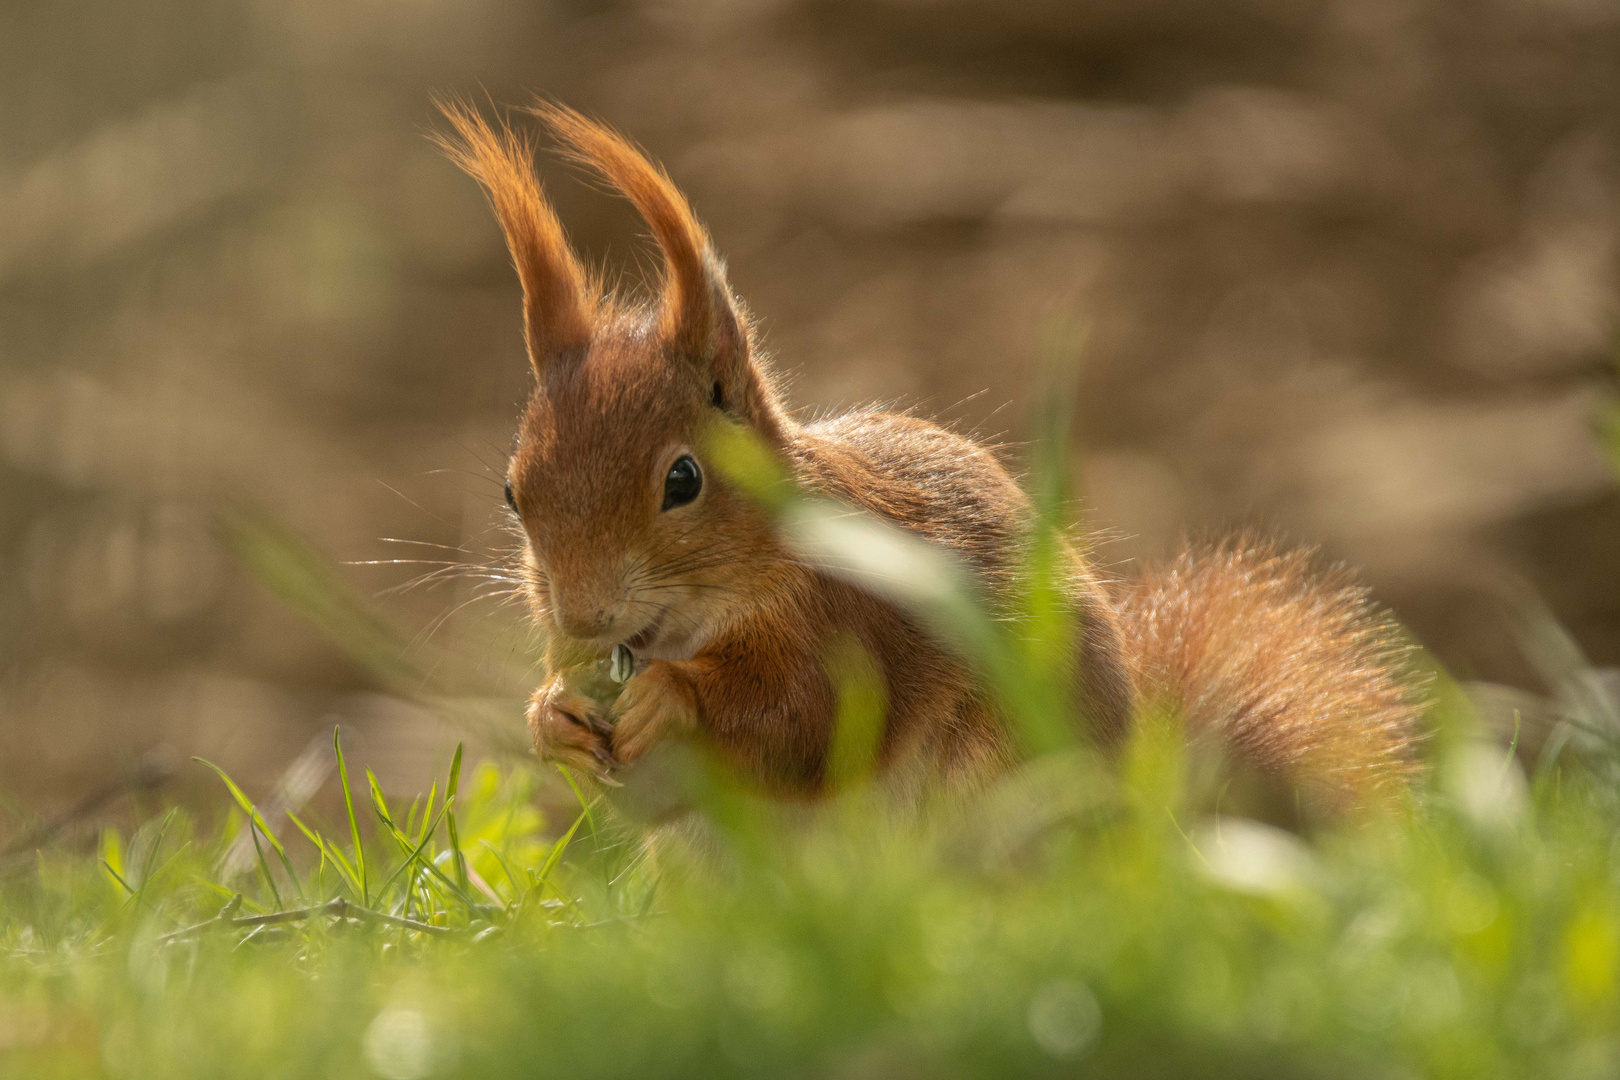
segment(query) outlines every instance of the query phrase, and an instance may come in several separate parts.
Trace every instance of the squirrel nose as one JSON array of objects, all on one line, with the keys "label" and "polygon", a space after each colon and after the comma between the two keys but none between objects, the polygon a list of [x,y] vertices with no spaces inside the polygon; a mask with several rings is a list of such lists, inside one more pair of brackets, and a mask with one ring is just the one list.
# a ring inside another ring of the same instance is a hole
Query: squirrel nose
[{"label": "squirrel nose", "polygon": [[622,613],[624,597],[622,587],[615,577],[598,571],[589,573],[565,568],[560,572],[554,572],[550,592],[553,623],[567,636],[585,640],[605,638],[611,634]]},{"label": "squirrel nose", "polygon": [[570,637],[588,639],[604,636],[611,628],[612,620],[603,608],[581,612],[561,610],[556,611],[556,619],[559,626]]}]

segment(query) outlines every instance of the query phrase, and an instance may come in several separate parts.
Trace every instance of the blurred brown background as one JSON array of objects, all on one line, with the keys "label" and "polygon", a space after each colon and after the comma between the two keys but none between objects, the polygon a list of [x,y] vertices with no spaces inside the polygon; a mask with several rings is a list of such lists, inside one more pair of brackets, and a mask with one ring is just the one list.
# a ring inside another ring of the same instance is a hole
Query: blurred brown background
[{"label": "blurred brown background", "polygon": [[[525,384],[516,283],[480,194],[429,146],[433,94],[483,92],[512,103],[537,90],[612,121],[661,158],[695,200],[806,407],[895,399],[986,432],[1021,437],[1033,346],[1046,319],[1076,314],[1091,326],[1077,416],[1086,503],[1114,566],[1167,550],[1185,530],[1261,523],[1355,563],[1422,640],[1459,673],[1536,688],[1503,599],[1531,585],[1599,664],[1620,661],[1620,499],[1589,429],[1611,377],[1616,313],[1620,5],[1607,0],[1336,0],[1024,0],[668,0],[82,0],[0,5],[0,813],[67,804],[156,746],[212,757],[262,788],[334,716],[351,724],[383,770],[418,784],[448,737],[299,619],[232,560],[210,523],[218,506],[245,502],[305,534],[334,561],[438,556],[384,536],[490,552],[502,545],[499,474]],[[488,650],[491,682],[512,689],[531,658],[510,613],[470,599],[469,582],[383,600],[406,634]],[[575,237],[592,257],[633,273],[651,260],[626,209],[549,163],[545,173]],[[410,567],[348,569],[366,594],[406,581]]]}]

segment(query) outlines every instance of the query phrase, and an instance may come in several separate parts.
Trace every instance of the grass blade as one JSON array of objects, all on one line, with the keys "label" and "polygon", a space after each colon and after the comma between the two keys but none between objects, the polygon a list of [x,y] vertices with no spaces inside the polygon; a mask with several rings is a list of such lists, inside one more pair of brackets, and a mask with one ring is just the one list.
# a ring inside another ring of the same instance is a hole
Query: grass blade
[{"label": "grass blade", "polygon": [[451,786],[437,816],[433,817],[417,841],[413,842],[395,823],[374,774],[368,769],[367,774],[374,809],[384,828],[406,856],[406,861],[388,877],[390,885],[396,878],[401,869],[416,860],[448,889],[453,895],[471,908],[476,906],[463,884],[459,884],[448,877],[431,860],[419,858],[421,852],[430,840],[440,821],[453,814],[455,800],[453,796],[454,786],[459,777],[459,748],[452,767]]},{"label": "grass blade", "polygon": [[[446,828],[458,881],[463,891],[467,890],[468,882],[467,866],[460,844],[456,820],[452,809],[446,814]],[[463,745],[458,742],[452,760],[446,794],[446,810],[454,806],[458,790],[463,757]]]},{"label": "grass blade", "polygon": [[356,875],[358,880],[362,905],[370,905],[365,858],[346,765],[340,742],[340,727],[334,727],[333,744],[337,759],[345,805],[354,846]]},{"label": "grass blade", "polygon": [[[445,887],[448,892],[466,905],[471,910],[477,907],[476,903],[465,890],[449,877],[430,859],[418,859],[420,866]],[[397,842],[403,843],[408,851],[419,852],[426,844],[444,816],[453,809],[454,800],[446,799],[432,825],[423,836],[421,842],[412,847],[405,836],[394,829],[394,836]]]},{"label": "grass blade", "polygon": [[[449,803],[448,799],[445,807],[441,807],[438,817],[434,818],[429,828],[425,830],[421,839],[414,847],[407,850],[406,858],[393,872],[380,888],[378,895],[379,903],[388,889],[404,870],[418,862],[438,873],[431,863],[421,859],[421,853],[444,815]],[[402,835],[396,832],[396,836]]]},{"label": "grass blade", "polygon": [[367,766],[365,773],[368,783],[368,788],[375,813],[385,824],[397,829],[392,819],[390,809],[381,790],[380,785],[371,769]]},{"label": "grass blade", "polygon": [[119,874],[104,857],[101,861],[102,867],[111,875],[113,879],[129,893],[131,899],[137,895],[137,890],[130,886],[128,882]]},{"label": "grass blade", "polygon": [[257,823],[262,833],[276,851],[286,854],[279,840],[270,829],[255,805],[227,773],[219,766],[201,757],[193,757],[192,760],[207,767],[216,773],[223,782],[239,807],[248,817],[251,822]]},{"label": "grass blade", "polygon": [[277,910],[281,910],[284,906],[279,890],[276,885],[259,841],[259,832],[256,824],[257,818],[256,814],[249,819],[248,825],[261,872],[272,894]]},{"label": "grass blade", "polygon": [[581,823],[586,820],[586,813],[582,812],[569,829],[554,845],[539,873],[535,889],[543,890],[548,882],[551,872],[560,861],[570,844]]},{"label": "grass blade", "polygon": [[[435,802],[437,798],[437,783],[436,778],[431,785],[420,821],[425,831],[429,821],[433,819]],[[418,832],[412,823],[405,831],[409,834],[415,834],[418,839],[427,834],[426,831]]]},{"label": "grass blade", "polygon": [[360,882],[352,866],[336,847],[328,844],[322,835],[313,830],[299,819],[292,810],[284,811],[295,825],[320,851],[323,861],[330,861],[354,894],[358,897],[361,891]]},{"label": "grass blade", "polygon": [[575,796],[586,818],[589,831],[594,837],[597,832],[591,810],[590,803],[568,769],[562,765],[556,765],[557,770],[563,777]]},{"label": "grass blade", "polygon": [[486,840],[479,839],[479,844],[490,853],[500,867],[509,884],[514,896],[520,892],[522,888],[503,854]]},{"label": "grass blade", "polygon": [[[213,770],[221,779],[238,805],[248,817],[250,830],[255,828],[269,841],[300,899],[303,895],[301,885],[284,848],[255,805],[227,773],[217,765],[200,757],[194,757],[193,760]],[[269,872],[261,850],[258,855],[268,880]],[[271,888],[277,895],[279,905],[279,892],[272,883]],[[256,849],[258,844],[256,835],[254,840]]]}]

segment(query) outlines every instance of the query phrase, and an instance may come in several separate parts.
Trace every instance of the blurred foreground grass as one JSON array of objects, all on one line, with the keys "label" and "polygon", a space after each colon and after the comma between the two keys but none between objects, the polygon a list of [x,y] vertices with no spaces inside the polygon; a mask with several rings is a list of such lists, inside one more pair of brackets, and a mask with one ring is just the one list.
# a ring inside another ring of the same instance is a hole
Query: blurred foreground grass
[{"label": "blurred foreground grass", "polygon": [[[1620,1072],[1620,878],[1616,867],[1618,715],[1600,685],[1560,713],[1528,775],[1511,749],[1482,738],[1463,693],[1437,681],[1430,769],[1408,805],[1320,827],[1307,839],[1252,819],[1217,815],[1171,724],[1147,720],[1117,766],[1065,738],[1052,662],[1073,630],[1051,604],[1051,543],[1035,543],[1021,612],[985,612],[947,564],[876,522],[794,496],[746,447],[733,447],[734,476],[776,507],[789,540],[830,569],[884,588],[978,664],[1027,735],[1025,765],[987,789],[909,805],[867,778],[858,754],[839,771],[839,794],[814,809],[765,803],[704,762],[676,758],[669,771],[698,814],[656,834],[584,790],[565,819],[544,821],[532,797],[542,772],[455,760],[414,799],[391,797],[334,741],[344,809],[334,820],[264,810],[221,775],[233,812],[214,828],[172,809],[128,833],[105,829],[93,854],[48,842],[0,857],[0,1075],[8,1077],[332,1077],[1111,1076],[1600,1077]],[[397,686],[413,685],[386,628],[274,531],[242,524],[236,538],[274,588]],[[855,687],[843,696],[842,733],[871,725],[878,698]]]},{"label": "blurred foreground grass", "polygon": [[[24,1077],[625,1076],[1602,1076],[1618,1067],[1620,913],[1612,842],[1620,813],[1610,788],[1572,761],[1530,787],[1503,753],[1463,742],[1448,752],[1409,812],[1349,824],[1307,842],[1255,821],[1191,817],[1174,740],[1144,735],[1113,779],[1079,751],[1042,757],[991,790],[919,819],[860,786],[799,821],[720,784],[710,791],[706,836],[669,838],[653,853],[603,806],[579,814],[559,839],[531,808],[529,773],[470,768],[446,813],[445,787],[409,806],[388,806],[351,773],[356,810],[372,820],[362,869],[345,821],[325,833],[266,822],[253,869],[230,889],[218,886],[220,858],[245,816],[210,837],[173,812],[126,836],[105,833],[97,858],[46,850],[7,873],[0,896],[0,1075]],[[275,831],[297,873],[289,877],[268,834]],[[273,912],[313,910],[303,918],[273,922]]]}]

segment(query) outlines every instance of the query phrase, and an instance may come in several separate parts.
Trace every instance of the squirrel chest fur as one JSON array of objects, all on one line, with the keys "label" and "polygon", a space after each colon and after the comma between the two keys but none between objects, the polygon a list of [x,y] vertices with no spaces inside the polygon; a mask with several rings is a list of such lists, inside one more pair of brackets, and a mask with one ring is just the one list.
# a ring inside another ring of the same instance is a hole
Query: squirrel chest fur
[{"label": "squirrel chest fur", "polygon": [[[547,632],[548,681],[533,694],[528,717],[539,756],[607,778],[668,737],[697,736],[769,789],[811,795],[825,783],[836,702],[827,653],[836,642],[854,640],[880,674],[887,704],[878,763],[912,762],[939,773],[979,775],[1007,764],[1011,747],[1000,716],[967,671],[897,608],[799,560],[778,541],[767,513],[706,463],[702,434],[718,420],[742,425],[786,461],[802,486],[864,510],[955,552],[996,600],[1006,594],[1031,518],[1030,500],[986,447],[911,416],[868,410],[802,424],[786,411],[706,234],[666,175],[617,134],[557,105],[533,109],[571,158],[593,169],[632,202],[657,238],[666,269],[655,302],[623,302],[582,268],[536,178],[527,139],[460,106],[444,108],[457,136],[444,147],[488,192],[524,288],[524,329],[536,380],[509,469],[507,497],[523,526],[531,601]],[[1391,630],[1350,582],[1313,574],[1307,557],[1239,541],[1192,553],[1111,592],[1074,553],[1069,593],[1081,630],[1074,677],[1090,733],[1105,744],[1120,738],[1139,702],[1176,708],[1195,732],[1210,732],[1258,767],[1317,787],[1342,801],[1401,778],[1416,712]],[[588,690],[585,675],[619,645],[632,650],[635,671],[609,705]]]}]

